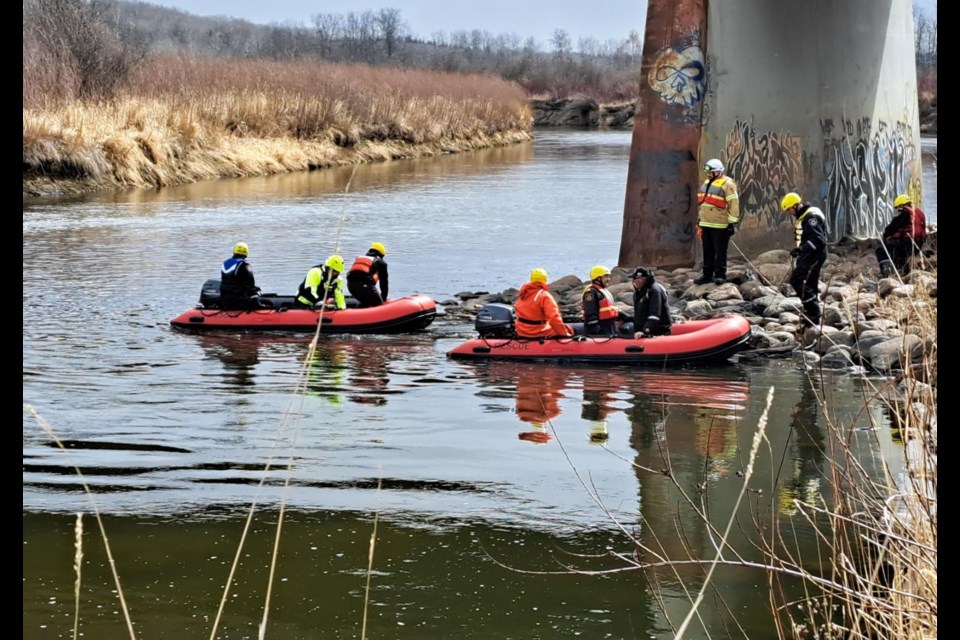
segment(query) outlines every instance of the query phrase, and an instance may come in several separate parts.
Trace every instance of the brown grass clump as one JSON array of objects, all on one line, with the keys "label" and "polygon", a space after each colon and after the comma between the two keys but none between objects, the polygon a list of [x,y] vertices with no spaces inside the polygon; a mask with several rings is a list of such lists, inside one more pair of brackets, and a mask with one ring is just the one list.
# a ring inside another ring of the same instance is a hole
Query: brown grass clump
[{"label": "brown grass clump", "polygon": [[104,101],[57,100],[23,110],[24,192],[38,194],[53,191],[83,191],[110,188],[160,187],[214,178],[272,174],[367,162],[458,152],[531,140],[531,114],[524,93],[517,85],[490,76],[468,76],[427,71],[304,62],[208,60],[169,57],[150,60],[125,93]]}]

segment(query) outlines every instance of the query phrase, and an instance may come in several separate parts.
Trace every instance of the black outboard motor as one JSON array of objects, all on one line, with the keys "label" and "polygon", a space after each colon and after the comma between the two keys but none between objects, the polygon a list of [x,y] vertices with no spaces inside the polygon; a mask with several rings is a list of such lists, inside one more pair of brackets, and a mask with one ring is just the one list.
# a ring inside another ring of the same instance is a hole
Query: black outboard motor
[{"label": "black outboard motor", "polygon": [[490,303],[483,306],[478,313],[475,323],[475,328],[482,338],[512,338],[517,337],[514,330],[516,319],[515,311],[511,305],[498,303]]},{"label": "black outboard motor", "polygon": [[199,301],[202,308],[211,309],[216,309],[219,307],[220,295],[220,279],[208,279],[202,286]]}]

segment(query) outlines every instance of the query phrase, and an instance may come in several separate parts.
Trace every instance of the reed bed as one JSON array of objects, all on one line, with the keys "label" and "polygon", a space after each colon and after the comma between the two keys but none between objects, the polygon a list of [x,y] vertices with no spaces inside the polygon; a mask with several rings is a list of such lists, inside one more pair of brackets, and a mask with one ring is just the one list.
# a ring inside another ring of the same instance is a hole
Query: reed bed
[{"label": "reed bed", "polygon": [[491,76],[468,76],[428,71],[302,62],[240,61],[168,57],[151,59],[134,77],[130,86],[115,97],[99,101],[57,100],[23,110],[24,193],[77,192],[112,188],[162,187],[216,178],[261,175],[464,151],[523,142],[532,139],[532,116],[523,90],[518,85]]}]

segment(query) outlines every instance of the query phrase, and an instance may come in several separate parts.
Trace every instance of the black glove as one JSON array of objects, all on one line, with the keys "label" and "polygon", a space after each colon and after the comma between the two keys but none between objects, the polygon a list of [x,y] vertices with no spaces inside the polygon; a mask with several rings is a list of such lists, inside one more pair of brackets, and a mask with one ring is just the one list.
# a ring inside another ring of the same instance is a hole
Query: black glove
[{"label": "black glove", "polygon": [[801,253],[801,251],[799,247],[794,247],[790,252],[790,256],[795,258],[799,256]]},{"label": "black glove", "polygon": [[726,229],[728,237],[732,237],[735,233],[736,232],[736,228],[734,224],[730,223],[729,225],[728,223],[727,229]]}]

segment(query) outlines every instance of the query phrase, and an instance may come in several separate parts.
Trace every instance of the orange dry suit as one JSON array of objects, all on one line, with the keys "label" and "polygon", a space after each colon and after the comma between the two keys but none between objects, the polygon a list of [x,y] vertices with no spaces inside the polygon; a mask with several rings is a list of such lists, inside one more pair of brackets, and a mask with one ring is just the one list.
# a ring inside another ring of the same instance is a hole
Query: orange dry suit
[{"label": "orange dry suit", "polygon": [[573,328],[564,324],[556,301],[548,290],[548,284],[541,282],[528,282],[522,285],[515,307],[517,321],[515,329],[518,337],[535,338],[555,336],[573,336]]}]

